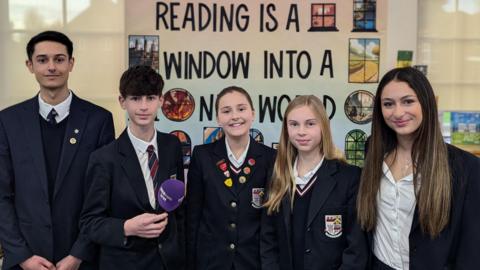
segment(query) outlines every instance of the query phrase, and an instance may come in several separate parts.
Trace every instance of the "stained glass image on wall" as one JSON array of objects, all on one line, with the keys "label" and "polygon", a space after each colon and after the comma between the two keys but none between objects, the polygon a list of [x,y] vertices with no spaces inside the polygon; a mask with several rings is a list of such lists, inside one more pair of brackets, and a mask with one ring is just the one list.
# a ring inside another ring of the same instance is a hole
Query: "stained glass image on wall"
[{"label": "stained glass image on wall", "polygon": [[204,127],[203,130],[203,143],[212,143],[222,138],[223,136],[223,131],[221,127]]},{"label": "stained glass image on wall", "polygon": [[170,134],[175,135],[179,140],[181,144],[182,151],[183,157],[183,164],[185,169],[187,169],[190,163],[191,153],[192,149],[191,148],[191,141],[190,136],[185,132],[180,130],[176,130],[171,132],[170,133]]},{"label": "stained glass image on wall", "polygon": [[336,27],[336,5],[333,3],[317,3],[311,5],[311,26],[309,31],[339,31]]},{"label": "stained glass image on wall", "polygon": [[354,165],[358,166],[363,167],[365,158],[365,150],[366,134],[362,130],[356,129],[348,132],[345,138],[345,155],[348,163]]},{"label": "stained glass image on wall", "polygon": [[128,55],[129,63],[129,67],[137,65],[146,65],[151,67],[159,73],[159,36],[143,35],[130,35],[128,39],[128,46],[129,50]]},{"label": "stained glass image on wall", "polygon": [[193,97],[187,90],[180,88],[175,88],[166,92],[163,97],[164,101],[162,105],[162,111],[166,118],[170,119],[168,120],[179,122],[187,120],[193,113],[195,108],[195,102]]},{"label": "stained glass image on wall", "polygon": [[378,82],[379,77],[380,43],[380,39],[349,39],[349,83],[374,83]]},{"label": "stained glass image on wall", "polygon": [[250,129],[249,133],[250,135],[256,142],[261,143],[263,144],[264,142],[264,137],[262,133],[257,129],[251,128],[253,129]]},{"label": "stained glass image on wall", "polygon": [[353,0],[353,28],[352,32],[376,32],[376,0]]},{"label": "stained glass image on wall", "polygon": [[412,65],[413,57],[413,51],[407,51],[399,50],[397,53],[397,67],[400,68],[405,67],[409,67]]},{"label": "stained glass image on wall", "polygon": [[350,94],[345,101],[344,108],[345,113],[348,119],[353,122],[357,124],[366,124],[370,122],[372,118],[373,110],[373,105],[374,95],[366,90],[358,90]]}]

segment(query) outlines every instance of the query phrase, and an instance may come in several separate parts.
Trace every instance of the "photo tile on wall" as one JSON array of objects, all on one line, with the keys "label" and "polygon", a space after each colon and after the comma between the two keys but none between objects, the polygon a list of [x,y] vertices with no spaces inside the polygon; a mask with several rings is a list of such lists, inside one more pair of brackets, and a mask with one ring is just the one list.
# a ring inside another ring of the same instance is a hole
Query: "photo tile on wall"
[{"label": "photo tile on wall", "polygon": [[192,145],[190,137],[187,133],[181,130],[175,130],[171,132],[170,133],[178,138],[181,144],[183,159],[183,164],[185,169],[187,169],[190,163],[190,161],[192,150]]},{"label": "photo tile on wall", "polygon": [[348,64],[349,83],[377,83],[379,79],[380,46],[380,39],[356,38],[351,38],[349,41],[349,66]]},{"label": "photo tile on wall", "polygon": [[140,65],[146,65],[152,67],[159,74],[159,36],[151,35],[128,35],[128,57],[129,67]]},{"label": "photo tile on wall", "polygon": [[187,120],[193,113],[195,109],[195,101],[192,95],[186,89],[178,88],[173,88],[165,93],[163,96],[164,99],[162,107],[162,111],[165,117],[171,121],[180,122]]},{"label": "photo tile on wall", "polygon": [[346,99],[344,105],[344,112],[348,119],[354,123],[359,124],[367,124],[371,122],[373,113],[373,107],[374,95],[368,91],[364,90],[358,90],[351,93]]}]

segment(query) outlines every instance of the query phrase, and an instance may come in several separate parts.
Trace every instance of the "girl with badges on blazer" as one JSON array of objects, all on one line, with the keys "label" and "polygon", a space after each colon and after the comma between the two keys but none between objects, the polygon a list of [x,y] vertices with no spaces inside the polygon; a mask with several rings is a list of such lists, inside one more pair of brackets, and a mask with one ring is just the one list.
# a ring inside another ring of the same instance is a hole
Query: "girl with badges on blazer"
[{"label": "girl with badges on blazer", "polygon": [[370,269],[434,270],[455,269],[478,269],[480,265],[480,255],[478,247],[480,240],[480,217],[478,209],[480,205],[480,162],[478,158],[444,142],[439,125],[436,101],[432,87],[424,75],[418,70],[409,67],[390,70],[380,81],[374,103],[371,137],[358,195],[358,219],[362,227],[369,232],[369,241],[371,252]]},{"label": "girl with badges on blazer", "polygon": [[186,203],[187,217],[187,262],[189,270],[253,270],[260,269],[260,260],[259,241],[262,200],[264,196],[264,188],[273,164],[274,156],[274,150],[257,142],[248,135],[254,118],[254,110],[250,96],[244,89],[234,86],[223,89],[217,96],[215,106],[217,121],[224,133],[224,138],[210,144],[201,145],[194,148],[188,174]]},{"label": "girl with badges on blazer", "polygon": [[360,172],[359,168],[345,163],[333,143],[328,118],[322,103],[316,96],[297,96],[288,106],[284,115],[278,151],[265,205],[266,210],[262,218],[262,234],[261,249],[263,270],[299,270],[310,269],[314,270],[335,269],[365,269],[367,254],[366,238],[356,221],[355,204]]}]

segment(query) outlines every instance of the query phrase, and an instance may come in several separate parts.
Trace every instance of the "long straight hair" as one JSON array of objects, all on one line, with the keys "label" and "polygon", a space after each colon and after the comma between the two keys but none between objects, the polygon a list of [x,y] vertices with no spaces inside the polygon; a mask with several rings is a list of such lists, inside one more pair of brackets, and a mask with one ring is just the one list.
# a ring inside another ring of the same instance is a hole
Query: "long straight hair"
[{"label": "long straight hair", "polygon": [[289,113],[293,110],[300,107],[306,106],[310,108],[319,122],[321,131],[320,154],[323,154],[325,159],[342,159],[341,153],[337,151],[333,143],[330,127],[329,120],[323,105],[319,98],[313,95],[298,96],[289,103],[284,114],[279,144],[271,181],[268,193],[268,199],[264,205],[267,209],[268,214],[278,212],[283,198],[288,195],[292,198],[292,204],[295,191],[295,182],[293,174],[293,164],[297,154],[297,150],[292,144],[289,139],[287,125]]},{"label": "long straight hair", "polygon": [[364,168],[362,172],[357,202],[357,213],[359,222],[365,230],[370,231],[375,228],[377,219],[377,196],[379,192],[381,179],[383,174],[382,167],[385,155],[394,154],[398,143],[396,134],[386,123],[382,115],[381,100],[382,93],[386,85],[392,81],[405,82],[415,92],[420,103],[423,117],[422,123],[415,132],[411,156],[413,164],[413,179],[420,225],[423,232],[429,234],[433,239],[441,232],[449,222],[451,197],[451,180],[447,148],[442,136],[439,124],[436,101],[432,87],[425,76],[419,71],[411,67],[394,69],[385,74],[379,84],[374,103],[370,141]]}]

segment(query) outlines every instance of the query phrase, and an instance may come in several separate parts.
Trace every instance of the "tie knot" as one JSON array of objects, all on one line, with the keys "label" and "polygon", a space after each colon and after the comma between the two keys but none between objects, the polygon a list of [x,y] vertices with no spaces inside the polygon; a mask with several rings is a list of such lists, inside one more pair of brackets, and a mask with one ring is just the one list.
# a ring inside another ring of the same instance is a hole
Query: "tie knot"
[{"label": "tie knot", "polygon": [[150,145],[148,146],[146,151],[148,151],[146,152],[150,154],[154,153],[155,149],[153,145]]},{"label": "tie knot", "polygon": [[47,121],[50,123],[55,124],[57,123],[56,118],[55,118],[58,114],[54,108],[52,108],[47,117]]}]

